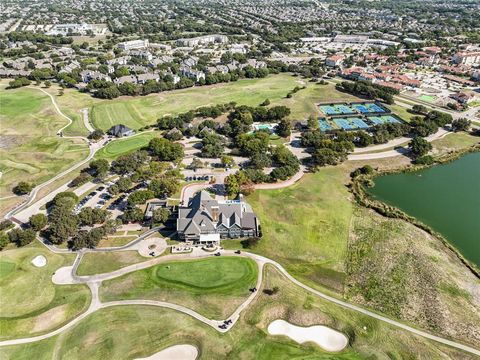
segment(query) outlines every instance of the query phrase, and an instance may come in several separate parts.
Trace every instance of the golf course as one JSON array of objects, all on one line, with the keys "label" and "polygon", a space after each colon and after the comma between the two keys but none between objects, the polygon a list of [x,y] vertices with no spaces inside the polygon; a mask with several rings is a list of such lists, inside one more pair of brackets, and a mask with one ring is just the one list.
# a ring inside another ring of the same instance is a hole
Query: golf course
[{"label": "golf course", "polygon": [[0,197],[11,195],[11,190],[19,181],[27,181],[35,183],[40,183],[45,181],[87,156],[88,148],[85,142],[81,140],[61,138],[57,136],[58,129],[67,124],[66,120],[58,115],[53,106],[49,97],[38,90],[29,88],[6,90],[3,82],[0,89],[1,93],[0,120],[2,127],[0,154],[0,171],[2,175],[0,179]]},{"label": "golf course", "polygon": [[256,264],[250,259],[231,257],[222,257],[190,261],[167,262],[148,269],[142,270],[114,279],[104,282],[100,292],[101,298],[106,301],[130,299],[147,299],[174,302],[191,308],[208,317],[219,318],[227,318],[249,294],[249,289],[255,286],[258,274]]}]

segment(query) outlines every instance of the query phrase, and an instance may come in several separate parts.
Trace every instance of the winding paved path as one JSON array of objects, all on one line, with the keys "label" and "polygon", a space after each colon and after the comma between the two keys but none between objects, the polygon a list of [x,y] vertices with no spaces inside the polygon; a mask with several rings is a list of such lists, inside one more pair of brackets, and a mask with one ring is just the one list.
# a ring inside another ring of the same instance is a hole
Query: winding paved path
[{"label": "winding paved path", "polygon": [[[151,300],[122,300],[103,303],[99,300],[98,290],[103,280],[112,279],[130,273],[139,269],[146,268],[172,259],[183,260],[195,258],[212,257],[212,253],[169,255],[131,266],[126,267],[110,273],[82,277],[74,275],[82,257],[82,253],[79,252],[73,266],[61,268],[55,274],[52,280],[58,284],[73,284],[86,283],[90,288],[92,295],[92,300],[88,310],[70,322],[58,329],[46,334],[28,338],[8,340],[0,342],[0,347],[34,342],[46,339],[59,334],[73,327],[86,317],[98,310],[115,306],[140,305],[156,306],[171,309],[186,314],[223,333],[228,332],[239,319],[241,312],[245,310],[256,297],[258,291],[251,294],[234,312],[229,318],[233,323],[224,330],[218,327],[224,320],[215,320],[207,318],[193,310],[177,304]],[[358,306],[333,297],[306,285],[296,279],[286,271],[284,267],[275,261],[259,255],[245,252],[240,255],[236,255],[233,250],[222,250],[223,255],[248,257],[256,261],[259,271],[257,282],[257,289],[261,288],[263,277],[263,269],[265,264],[270,264],[279,270],[281,274],[296,285],[313,294],[345,308],[365,315],[425,338],[480,356],[480,350],[457,342],[440,337],[404,324]]]},{"label": "winding paved path", "polygon": [[[76,163],[72,166],[43,183],[38,185],[33,189],[22,203],[16,206],[5,215],[5,219],[10,219],[17,213],[27,208],[34,201],[39,190],[49,185],[87,163],[94,157],[95,153],[103,147],[107,139],[105,138],[95,143],[89,143],[89,141],[86,137],[78,136],[63,136],[63,138],[72,139],[80,139],[85,141],[90,144],[89,147],[89,155],[84,159]],[[49,96],[55,109],[59,115],[68,120],[68,124],[57,131],[58,135],[66,128],[72,124],[73,120],[62,112],[58,106],[53,95],[40,88],[30,86],[29,88],[41,91]]]}]

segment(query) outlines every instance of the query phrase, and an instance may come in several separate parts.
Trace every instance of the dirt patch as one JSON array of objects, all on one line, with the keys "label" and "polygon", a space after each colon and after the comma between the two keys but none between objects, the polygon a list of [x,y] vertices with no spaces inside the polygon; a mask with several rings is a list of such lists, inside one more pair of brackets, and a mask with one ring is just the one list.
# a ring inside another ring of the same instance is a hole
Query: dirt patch
[{"label": "dirt patch", "polygon": [[11,135],[0,135],[0,149],[10,149],[18,146],[22,144],[22,138],[21,136]]},{"label": "dirt patch", "polygon": [[65,304],[51,309],[36,317],[33,329],[33,332],[39,332],[47,330],[57,326],[61,324],[65,320],[68,304]]}]

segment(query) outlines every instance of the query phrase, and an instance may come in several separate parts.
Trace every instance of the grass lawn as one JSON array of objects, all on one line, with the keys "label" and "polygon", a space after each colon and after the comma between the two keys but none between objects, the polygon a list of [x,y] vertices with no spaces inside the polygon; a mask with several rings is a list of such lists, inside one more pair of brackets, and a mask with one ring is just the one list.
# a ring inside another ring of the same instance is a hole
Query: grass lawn
[{"label": "grass lawn", "polygon": [[412,117],[417,116],[416,114],[409,112],[407,108],[404,106],[397,104],[393,104],[395,105],[387,105],[387,106],[391,111],[397,115],[403,120],[407,122],[410,122]]},{"label": "grass lawn", "polygon": [[456,150],[474,145],[480,143],[480,137],[471,135],[465,132],[459,132],[450,134],[449,134],[443,138],[433,141],[432,144],[435,152],[443,153]]},{"label": "grass lawn", "polygon": [[267,98],[273,102],[285,97],[290,90],[299,85],[298,79],[288,74],[280,74],[261,79],[243,79],[236,82],[191,88],[150,95],[143,97],[123,97],[118,99],[100,102],[93,105],[91,115],[94,126],[107,131],[112,125],[121,123],[135,129],[148,125],[154,124],[159,117],[168,114],[176,114],[188,111],[202,106],[226,103],[233,101],[240,105],[257,106]]},{"label": "grass lawn", "polygon": [[175,261],[163,263],[151,268],[138,271],[104,282],[100,292],[102,300],[137,299],[150,299],[178,303],[196,310],[206,316],[220,319],[228,317],[235,309],[250,294],[249,289],[254,286],[257,280],[258,272],[257,266],[252,260],[241,257],[213,257],[199,260],[187,261]]},{"label": "grass lawn", "polygon": [[0,137],[2,144],[0,151],[0,170],[2,174],[0,181],[0,197],[9,195],[12,188],[20,181],[29,181],[37,183],[43,182],[87,156],[88,149],[85,143],[79,140],[63,139],[56,135],[57,130],[65,124],[66,120],[59,116],[55,111],[49,97],[38,90],[26,88],[5,90],[5,83],[0,83],[0,90],[0,118],[2,133]]},{"label": "grass lawn", "polygon": [[353,95],[337,91],[334,84],[330,84],[322,85],[305,81],[306,88],[298,91],[290,98],[282,98],[276,101],[272,101],[272,105],[285,105],[291,109],[290,120],[306,120],[311,115],[317,116],[317,117],[322,115],[318,107],[318,103],[325,102],[334,102],[343,101],[347,102],[356,101],[364,101]]},{"label": "grass lawn", "polygon": [[68,116],[73,120],[73,123],[64,130],[64,134],[70,136],[85,136],[89,134],[89,130],[85,127],[81,110],[84,108],[89,108],[98,103],[99,103],[103,100],[94,98],[88,94],[82,93],[75,89],[64,89],[64,95],[59,96],[60,87],[56,84],[52,84],[51,88],[44,89],[53,95],[62,112]]},{"label": "grass lawn", "polygon": [[129,265],[149,260],[144,257],[140,256],[137,251],[123,251],[119,252],[91,252],[84,255],[77,270],[77,275],[91,275],[110,272]]},{"label": "grass lawn", "polygon": [[260,220],[263,237],[253,251],[277,260],[293,274],[303,280],[312,280],[316,283],[341,291],[343,287],[344,265],[350,220],[352,213],[352,203],[348,200],[349,194],[344,184],[348,182],[348,174],[344,165],[325,168],[314,174],[306,174],[304,178],[294,185],[284,189],[255,191],[248,199]]},{"label": "grass lawn", "polygon": [[[259,290],[258,297],[241,316],[238,323],[226,334],[222,334],[187,315],[167,309],[145,306],[121,306],[99,310],[62,335],[36,343],[0,348],[0,357],[22,360],[42,359],[61,358],[110,359],[131,359],[147,357],[167,347],[177,344],[191,344],[199,349],[199,359],[321,359],[325,360],[382,359],[427,359],[450,358],[475,359],[466,354],[415,336],[372,319],[342,308],[311,295],[287,281],[274,269],[266,267],[264,284],[266,288],[279,287],[280,291],[271,297]],[[341,353],[328,353],[311,343],[299,344],[283,336],[269,336],[266,329],[270,322],[280,318],[295,324],[307,326],[322,324],[341,331],[350,337],[350,345]]]},{"label": "grass lawn", "polygon": [[155,131],[149,131],[147,132],[142,132],[127,138],[119,139],[112,141],[96,153],[95,157],[101,159],[113,160],[120,156],[141,148],[148,145],[149,141],[154,138],[159,136],[160,133]]},{"label": "grass lawn", "polygon": [[[90,296],[88,289],[85,285],[74,285],[56,286],[51,281],[52,274],[60,267],[71,265],[74,259],[74,255],[62,255],[52,253],[39,244],[35,243],[26,247],[1,251],[0,256],[0,297],[1,301],[0,314],[0,339],[7,339],[44,333],[59,327],[87,309]],[[31,264],[32,259],[38,255],[46,256],[47,263],[45,267],[37,268]]]}]

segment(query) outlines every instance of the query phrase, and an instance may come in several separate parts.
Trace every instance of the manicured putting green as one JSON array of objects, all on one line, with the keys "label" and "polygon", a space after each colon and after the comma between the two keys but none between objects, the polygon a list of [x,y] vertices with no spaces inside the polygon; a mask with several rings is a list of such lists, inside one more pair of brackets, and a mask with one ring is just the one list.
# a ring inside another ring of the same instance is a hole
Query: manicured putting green
[{"label": "manicured putting green", "polygon": [[224,257],[222,258],[211,258],[193,261],[183,262],[181,261],[168,263],[157,266],[153,273],[154,275],[153,280],[169,284],[175,287],[179,287],[197,292],[226,291],[251,282],[255,281],[257,272],[254,262],[248,259],[231,257]]},{"label": "manicured putting green", "polygon": [[112,160],[120,156],[141,148],[148,145],[149,141],[154,138],[160,136],[158,132],[148,131],[126,138],[114,140],[101,149],[96,155],[97,158],[111,159]]}]

